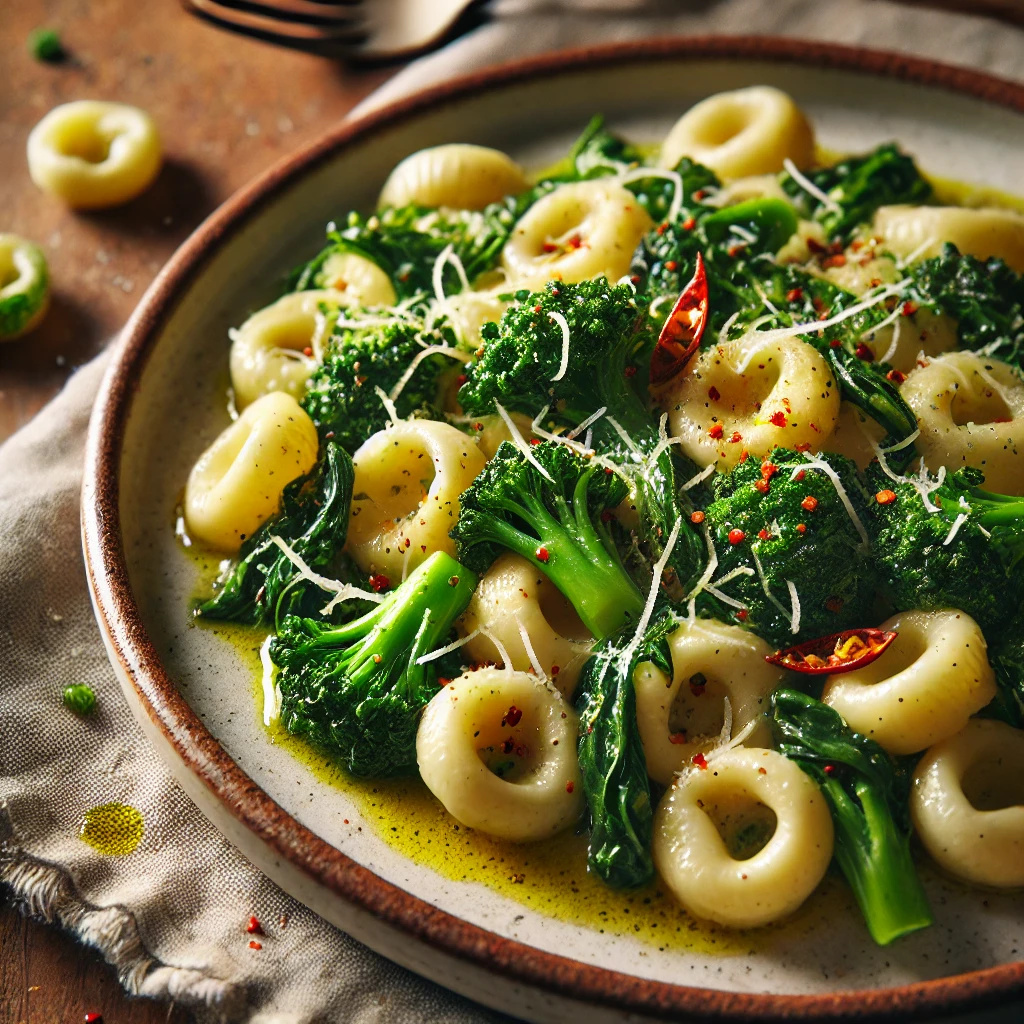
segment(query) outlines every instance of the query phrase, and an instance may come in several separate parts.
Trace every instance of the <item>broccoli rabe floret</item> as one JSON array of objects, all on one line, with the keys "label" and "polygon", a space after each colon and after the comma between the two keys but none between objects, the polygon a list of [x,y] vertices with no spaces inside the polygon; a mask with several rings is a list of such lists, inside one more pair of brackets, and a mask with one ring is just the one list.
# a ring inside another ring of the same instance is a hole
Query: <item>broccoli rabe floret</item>
[{"label": "broccoli rabe floret", "polygon": [[630,888],[646,884],[654,875],[650,849],[653,825],[651,789],[636,717],[636,699],[633,679],[637,664],[651,661],[670,677],[673,672],[668,637],[678,620],[665,606],[655,609],[652,621],[640,643],[634,644],[629,630],[596,646],[581,675],[577,707],[580,713],[579,762],[590,819],[588,866],[602,881],[615,888]]},{"label": "broccoli rabe floret", "polygon": [[[315,424],[321,438],[331,438],[353,453],[368,437],[389,424],[388,414],[375,388],[389,393],[426,345],[447,344],[455,348],[455,337],[449,329],[441,328],[425,334],[420,323],[409,321],[362,327],[336,328],[327,343],[323,362],[310,376],[303,406]],[[421,360],[396,399],[397,413],[404,418],[419,415],[435,418],[440,416],[438,404],[445,374],[458,364],[442,354],[433,354]]]},{"label": "broccoli rabe floret", "polygon": [[460,498],[460,515],[451,533],[461,560],[480,574],[505,550],[513,551],[543,571],[574,606],[584,624],[597,639],[614,634],[625,625],[637,620],[645,600],[623,566],[611,537],[606,513],[620,503],[629,491],[620,475],[579,455],[564,444],[550,441],[532,448],[533,463],[510,442],[503,442],[491,461]]},{"label": "broccoli rabe floret", "polygon": [[351,458],[338,443],[327,441],[311,473],[288,484],[283,491],[279,511],[265,521],[243,545],[238,555],[218,581],[215,595],[195,610],[198,617],[247,623],[274,622],[286,615],[313,615],[325,601],[323,593],[304,579],[299,579],[297,567],[273,538],[279,538],[314,572],[322,572],[332,566],[344,546],[347,533],[354,475]]},{"label": "broccoli rabe floret", "polygon": [[762,460],[750,458],[714,481],[714,500],[703,512],[717,552],[718,565],[713,582],[737,570],[738,574],[720,587],[722,592],[743,606],[728,609],[733,620],[778,646],[787,646],[801,639],[817,637],[864,625],[870,618],[876,580],[869,544],[861,532],[866,515],[864,498],[853,462],[838,455],[824,454],[813,457],[777,447]]},{"label": "broccoli rabe floret", "polygon": [[989,660],[994,670],[998,689],[997,697],[986,710],[988,716],[1002,719],[1016,728],[1024,728],[1024,603],[1004,628],[1000,629],[992,635],[988,651]]},{"label": "broccoli rabe floret", "polygon": [[891,143],[882,145],[870,153],[848,158],[828,167],[804,172],[804,176],[829,197],[829,204],[824,204],[786,171],[779,176],[782,187],[800,207],[803,215],[820,223],[830,239],[846,240],[859,225],[869,221],[879,207],[893,204],[920,203],[930,198],[933,190],[912,159]]},{"label": "broccoli rabe floret", "polygon": [[908,298],[939,313],[948,315],[957,321],[959,344],[963,349],[981,350],[1024,370],[1024,279],[999,259],[982,260],[960,253],[954,245],[947,243],[939,256],[922,261],[913,270]]},{"label": "broccoli rabe floret", "polygon": [[[940,487],[922,471],[915,487],[909,478],[891,479],[876,461],[867,470],[868,483],[875,496],[869,503],[868,527],[872,535],[880,577],[898,610],[958,608],[974,618],[990,638],[1018,612],[1014,599],[1024,592],[1024,499],[991,494],[979,488],[984,478],[980,470],[965,468],[945,477]],[[926,503],[921,491],[922,486],[931,489]]]},{"label": "broccoli rabe floret", "polygon": [[933,923],[933,916],[910,854],[910,825],[908,809],[909,773],[898,766],[876,742],[851,730],[834,709],[798,691],[783,689],[772,695],[773,727],[781,752],[793,760],[819,784],[829,805],[835,828],[835,857],[855,895],[873,939],[882,946]]},{"label": "broccoli rabe floret", "polygon": [[[484,324],[479,358],[466,369],[467,380],[458,395],[465,412],[474,416],[492,412],[496,404],[535,417],[547,406],[544,426],[574,426],[601,412],[592,425],[594,448],[628,471],[642,539],[652,557],[657,558],[678,521],[680,528],[670,567],[683,587],[688,587],[703,569],[704,545],[682,510],[677,481],[686,470],[662,444],[657,423],[631,382],[636,373],[635,356],[650,345],[650,327],[629,286],[613,286],[602,279],[574,284],[553,282],[537,293],[516,293],[517,303],[504,314],[500,324]],[[564,353],[563,330],[551,313],[565,319],[569,335],[569,357],[564,373],[560,373]],[[646,459],[657,451],[657,459]]]},{"label": "broccoli rabe floret", "polygon": [[415,737],[421,711],[437,691],[437,668],[433,661],[418,665],[417,659],[437,648],[467,605],[476,584],[476,575],[443,552],[435,552],[367,614],[334,628],[308,618],[288,617],[270,647],[270,658],[280,670],[277,679],[282,698],[281,719],[289,732],[306,737],[338,758],[352,775],[380,777],[412,771],[416,766]]},{"label": "broccoli rabe floret", "polygon": [[580,180],[618,173],[626,166],[642,162],[642,155],[638,149],[607,129],[602,115],[595,115],[574,144],[568,157],[576,178]]}]

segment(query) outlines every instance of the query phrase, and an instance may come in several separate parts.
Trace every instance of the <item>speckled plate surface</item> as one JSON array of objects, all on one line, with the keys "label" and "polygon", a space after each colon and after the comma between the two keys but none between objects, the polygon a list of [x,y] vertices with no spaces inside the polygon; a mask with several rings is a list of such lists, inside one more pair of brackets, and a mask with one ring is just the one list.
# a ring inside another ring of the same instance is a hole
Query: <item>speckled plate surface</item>
[{"label": "speckled plate surface", "polygon": [[[692,103],[714,92],[762,82],[784,88],[812,116],[822,146],[848,152],[896,138],[935,174],[1012,191],[1024,182],[1024,89],[974,73],[898,56],[791,41],[711,38],[661,41],[546,56],[456,81],[336,130],[264,175],[217,211],[177,253],[146,294],[119,345],[93,418],[83,496],[85,550],[97,613],[114,665],[142,725],[197,804],[247,856],[296,897],[383,954],[489,1005],[538,1021],[564,1020],[585,1010],[594,1021],[650,1019],[738,1020],[915,1018],[953,1013],[978,1021],[984,1008],[1024,999],[1024,896],[979,894],[926,872],[937,926],[883,951],[872,945],[842,885],[829,882],[787,926],[733,936],[692,922],[655,891],[628,899],[599,889],[585,879],[578,844],[508,854],[463,832],[407,784],[374,792],[346,789],[262,726],[251,648],[190,621],[189,605],[207,570],[174,537],[175,508],[191,463],[225,424],[227,329],[272,298],[281,275],[319,246],[325,222],[351,208],[370,208],[389,169],[410,151],[439,142],[468,141],[507,149],[529,166],[558,157],[595,110],[636,140],[655,140]],[[445,852],[410,858],[424,835]]]}]

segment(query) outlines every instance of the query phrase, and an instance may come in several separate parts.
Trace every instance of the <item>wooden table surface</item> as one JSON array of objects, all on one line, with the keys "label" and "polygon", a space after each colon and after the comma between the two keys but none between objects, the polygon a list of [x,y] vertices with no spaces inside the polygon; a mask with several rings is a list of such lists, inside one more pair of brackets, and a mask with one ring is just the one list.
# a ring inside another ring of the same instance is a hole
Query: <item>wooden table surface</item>
[{"label": "wooden table surface", "polygon": [[[53,305],[41,326],[25,338],[0,346],[0,442],[24,423],[58,390],[73,368],[93,357],[125,321],[157,271],[193,228],[231,193],[283,155],[318,135],[397,69],[352,70],[342,64],[224,33],[185,13],[174,0],[8,0],[0,6],[0,231],[17,233],[40,243],[48,257],[53,285]],[[72,213],[30,183],[24,153],[28,131],[53,105],[79,98],[117,99],[146,108],[160,125],[166,162],[156,182],[142,197],[119,209],[86,213]],[[69,936],[23,918],[0,892],[0,1020],[5,1024],[63,1024],[83,1020],[85,1012],[102,1011],[107,1024],[183,1024],[191,1018],[181,1010],[123,996],[113,971],[95,954],[81,949]],[[70,57],[61,65],[38,64],[27,52],[26,37],[38,26],[57,27]]]}]

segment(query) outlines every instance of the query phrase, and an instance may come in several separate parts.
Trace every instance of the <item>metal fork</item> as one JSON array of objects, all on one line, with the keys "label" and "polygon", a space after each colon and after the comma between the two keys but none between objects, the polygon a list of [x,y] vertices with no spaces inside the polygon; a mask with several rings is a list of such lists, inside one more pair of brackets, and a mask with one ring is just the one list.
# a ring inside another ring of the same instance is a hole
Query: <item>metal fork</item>
[{"label": "metal fork", "polygon": [[385,60],[408,56],[432,47],[447,37],[468,8],[481,6],[487,0],[181,0],[185,9],[223,28],[289,47],[332,56],[369,60]]}]

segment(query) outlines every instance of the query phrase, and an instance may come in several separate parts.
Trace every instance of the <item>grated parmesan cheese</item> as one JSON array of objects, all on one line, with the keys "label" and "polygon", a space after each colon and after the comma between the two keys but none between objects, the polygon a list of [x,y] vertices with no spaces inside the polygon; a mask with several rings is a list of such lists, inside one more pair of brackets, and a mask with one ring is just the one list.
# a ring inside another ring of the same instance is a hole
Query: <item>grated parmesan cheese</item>
[{"label": "grated parmesan cheese", "polygon": [[855,525],[864,547],[870,548],[870,538],[851,501],[836,471],[827,463],[804,452],[804,457],[807,463],[806,467],[794,467],[790,480],[795,478],[801,470],[805,468],[818,469],[825,473],[833,485],[848,514]]},{"label": "grated parmesan cheese", "polygon": [[525,650],[529,659],[534,672],[539,679],[546,680],[548,675],[541,666],[537,657],[527,630],[518,613],[516,613],[515,618],[519,633]]},{"label": "grated parmesan cheese", "polygon": [[476,628],[464,637],[461,638],[442,647],[423,655],[416,659],[416,664],[421,665],[436,660],[466,644],[480,634],[481,630]]},{"label": "grated parmesan cheese", "polygon": [[269,726],[280,717],[282,698],[280,688],[277,682],[278,668],[273,662],[270,656],[269,649],[275,634],[269,634],[259,649],[259,653],[262,669],[263,713],[264,726]]},{"label": "grated parmesan cheese", "polygon": [[663,178],[672,182],[674,186],[674,195],[665,219],[670,223],[674,223],[682,207],[684,196],[684,187],[681,175],[675,171],[645,167],[641,167],[626,172],[618,177],[618,183],[622,185],[652,177]]},{"label": "grated parmesan cheese", "polygon": [[538,461],[531,452],[529,444],[525,440],[515,423],[501,404],[495,401],[495,407],[509,431],[514,445],[519,449],[529,463],[535,467],[542,476],[550,482],[555,482],[548,472]]},{"label": "grated parmesan cheese", "polygon": [[823,204],[826,208],[835,213],[841,213],[842,209],[837,202],[830,197],[799,171],[791,159],[787,157],[783,162],[784,168],[798,185],[806,192]]},{"label": "grated parmesan cheese", "polygon": [[374,603],[380,603],[385,599],[382,595],[365,591],[355,586],[325,577],[313,571],[297,552],[292,549],[282,537],[273,534],[270,539],[285,555],[299,573],[299,578],[306,580],[319,588],[335,595],[329,603],[321,611],[321,615],[329,615],[340,602],[351,599],[365,600]]},{"label": "grated parmesan cheese", "polygon": [[564,315],[556,311],[551,311],[546,315],[560,327],[562,335],[562,351],[559,369],[550,379],[552,382],[562,380],[568,368],[570,353],[570,331],[568,323]]},{"label": "grated parmesan cheese", "polygon": [[382,402],[389,416],[393,425],[398,425],[402,422],[398,414],[394,403],[387,393],[386,394],[379,385],[375,385],[375,392]]},{"label": "grated parmesan cheese", "polygon": [[429,356],[435,354],[443,354],[465,364],[472,358],[470,354],[446,345],[428,345],[417,353],[392,389],[389,395],[390,401],[395,402],[419,365]]}]

